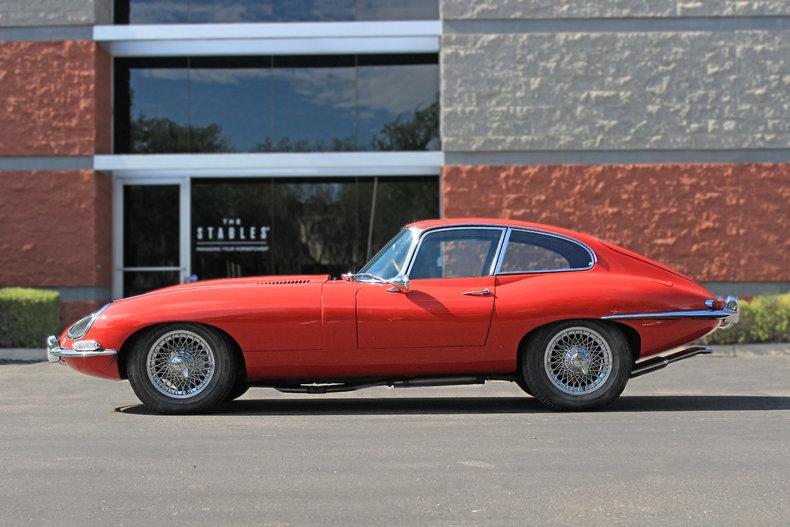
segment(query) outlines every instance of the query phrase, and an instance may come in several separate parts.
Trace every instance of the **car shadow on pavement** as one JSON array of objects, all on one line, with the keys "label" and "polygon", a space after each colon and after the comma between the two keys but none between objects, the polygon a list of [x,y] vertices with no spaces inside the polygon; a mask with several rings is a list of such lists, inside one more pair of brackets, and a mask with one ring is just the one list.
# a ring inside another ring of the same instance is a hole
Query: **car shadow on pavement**
[{"label": "car shadow on pavement", "polygon": [[[243,399],[224,404],[211,411],[210,415],[379,415],[402,414],[486,414],[541,413],[550,412],[535,399],[528,397],[437,397],[423,398],[406,397],[402,398],[363,398],[291,399]],[[716,411],[745,411],[790,410],[790,397],[778,396],[674,395],[656,395],[652,396],[623,396],[600,412]],[[154,414],[141,404],[116,407],[116,412],[127,414],[150,415]]]}]

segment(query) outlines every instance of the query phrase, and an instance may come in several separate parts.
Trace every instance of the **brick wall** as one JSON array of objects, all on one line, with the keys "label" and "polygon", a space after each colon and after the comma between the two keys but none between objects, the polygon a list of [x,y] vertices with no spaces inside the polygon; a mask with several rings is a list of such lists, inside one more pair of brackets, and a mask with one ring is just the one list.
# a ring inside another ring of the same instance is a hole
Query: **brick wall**
[{"label": "brick wall", "polygon": [[672,266],[700,281],[790,281],[790,266],[787,261],[790,250],[790,164],[696,164],[689,165],[509,166],[447,166],[443,173],[443,214],[448,217],[477,216],[511,218],[555,225],[592,234]]},{"label": "brick wall", "polygon": [[0,44],[0,156],[89,156],[95,153],[110,153],[111,106],[110,56],[93,41],[6,41]]}]

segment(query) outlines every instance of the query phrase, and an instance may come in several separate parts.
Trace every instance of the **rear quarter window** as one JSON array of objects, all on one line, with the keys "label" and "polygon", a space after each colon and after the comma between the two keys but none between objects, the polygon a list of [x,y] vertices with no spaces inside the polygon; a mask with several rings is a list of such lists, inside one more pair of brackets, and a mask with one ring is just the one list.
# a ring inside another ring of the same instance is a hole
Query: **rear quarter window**
[{"label": "rear quarter window", "polygon": [[579,243],[560,237],[535,232],[512,230],[507,246],[499,273],[539,272],[577,270],[590,269],[594,263],[593,256],[589,250]]}]

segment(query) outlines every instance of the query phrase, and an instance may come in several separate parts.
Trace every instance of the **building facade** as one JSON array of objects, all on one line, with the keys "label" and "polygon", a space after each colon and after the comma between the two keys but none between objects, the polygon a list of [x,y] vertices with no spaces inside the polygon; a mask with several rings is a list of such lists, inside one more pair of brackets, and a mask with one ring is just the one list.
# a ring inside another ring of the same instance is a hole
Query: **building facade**
[{"label": "building facade", "polygon": [[0,3],[0,286],[48,287],[61,291],[64,323],[112,299],[171,284],[198,279],[273,273],[339,273],[357,267],[405,222],[427,217],[489,216],[525,219],[588,232],[674,266],[718,292],[749,295],[790,290],[790,2],[535,0],[172,0],[6,0]]}]

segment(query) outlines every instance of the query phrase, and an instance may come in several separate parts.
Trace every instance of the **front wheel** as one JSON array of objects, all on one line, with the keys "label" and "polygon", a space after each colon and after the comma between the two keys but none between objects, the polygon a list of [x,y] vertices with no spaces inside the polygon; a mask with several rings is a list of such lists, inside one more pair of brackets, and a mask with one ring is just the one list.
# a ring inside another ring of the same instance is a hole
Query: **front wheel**
[{"label": "front wheel", "polygon": [[127,370],[130,383],[136,395],[147,407],[156,412],[166,414],[193,413],[207,410],[224,401],[234,386],[237,374],[232,354],[224,338],[209,328],[194,324],[171,324],[154,328],[137,341],[129,356]]},{"label": "front wheel", "polygon": [[624,390],[631,371],[632,359],[628,344],[623,334],[616,328],[593,321],[580,320],[558,323],[539,330],[528,342],[521,362],[523,375],[534,396],[549,408],[564,410],[585,410],[603,407],[616,399]]}]

